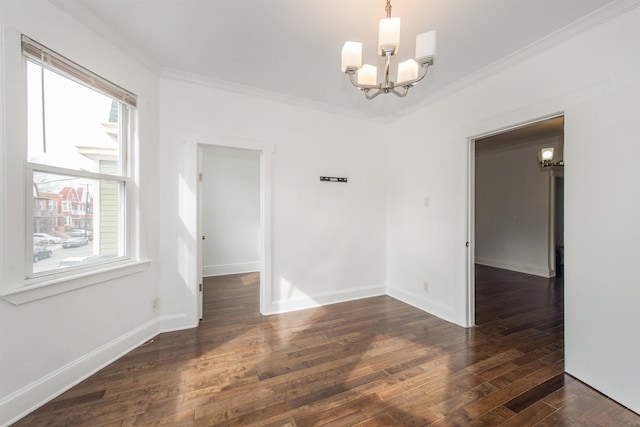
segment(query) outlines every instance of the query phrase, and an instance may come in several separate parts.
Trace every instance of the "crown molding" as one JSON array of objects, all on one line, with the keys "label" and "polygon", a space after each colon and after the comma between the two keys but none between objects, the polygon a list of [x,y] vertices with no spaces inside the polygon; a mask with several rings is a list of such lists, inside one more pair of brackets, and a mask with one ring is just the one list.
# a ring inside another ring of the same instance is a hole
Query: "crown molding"
[{"label": "crown molding", "polygon": [[274,102],[317,111],[360,119],[372,119],[369,113],[355,109],[320,102],[305,98],[296,97],[279,92],[271,91],[251,86],[218,79],[202,75],[170,68],[164,68],[159,76],[164,79],[207,87],[250,97],[259,98]]},{"label": "crown molding", "polygon": [[451,84],[426,96],[424,100],[416,105],[410,110],[409,114],[433,104],[446,98],[489,77],[564,43],[615,18],[623,15],[640,6],[640,0],[616,0],[574,22],[544,37],[533,42],[526,46]]},{"label": "crown molding", "polygon": [[147,54],[139,49],[134,48],[128,40],[94,14],[79,0],[48,0],[51,4],[83,26],[134,60],[152,73],[157,76],[161,74],[162,67]]},{"label": "crown molding", "polygon": [[52,4],[137,61],[146,68],[161,78],[213,88],[250,97],[254,97],[302,108],[369,121],[377,121],[382,117],[387,123],[396,121],[444,99],[493,75],[565,42],[602,24],[626,13],[640,6],[640,0],[616,0],[572,23],[536,41],[441,89],[425,94],[423,99],[415,103],[401,105],[396,103],[384,107],[374,108],[360,108],[356,106],[341,106],[254,87],[247,85],[221,80],[198,74],[160,66],[147,55],[132,47],[125,38],[116,33],[84,6],[80,0],[48,0]]},{"label": "crown molding", "polygon": [[520,63],[568,41],[619,16],[623,15],[640,6],[640,0],[615,0],[584,17],[536,41],[441,89],[426,95],[423,100],[407,108],[401,107],[388,111],[379,110],[375,112],[329,104],[239,84],[173,69],[163,69],[161,77],[177,81],[201,85],[240,94],[251,97],[257,97],[308,109],[366,120],[378,120],[383,116],[387,123],[396,121],[411,114],[448,97],[493,75]]}]

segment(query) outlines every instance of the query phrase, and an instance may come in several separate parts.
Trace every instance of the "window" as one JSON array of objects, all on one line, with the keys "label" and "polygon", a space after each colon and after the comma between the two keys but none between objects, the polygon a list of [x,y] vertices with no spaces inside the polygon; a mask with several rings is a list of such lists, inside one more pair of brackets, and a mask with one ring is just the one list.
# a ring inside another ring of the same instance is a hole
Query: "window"
[{"label": "window", "polygon": [[[27,110],[27,141],[25,161],[27,208],[25,275],[27,279],[63,273],[70,270],[87,269],[130,258],[131,246],[127,231],[130,227],[130,205],[127,201],[130,191],[132,171],[131,157],[132,126],[137,97],[30,39],[22,36],[22,52],[26,62]],[[46,244],[50,257],[34,256]],[[54,236],[48,239],[35,238],[34,234]]]}]

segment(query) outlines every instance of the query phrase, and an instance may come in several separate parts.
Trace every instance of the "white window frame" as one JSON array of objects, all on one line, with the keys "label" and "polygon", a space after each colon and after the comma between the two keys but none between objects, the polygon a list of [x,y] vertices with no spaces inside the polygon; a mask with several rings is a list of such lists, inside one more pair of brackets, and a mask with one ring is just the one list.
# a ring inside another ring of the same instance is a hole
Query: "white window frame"
[{"label": "white window frame", "polygon": [[[124,93],[124,98],[116,99],[130,105],[129,124],[126,145],[119,155],[127,157],[121,163],[122,177],[90,172],[86,178],[125,182],[120,207],[125,210],[122,216],[122,243],[124,247],[124,256],[110,262],[89,265],[40,275],[26,274],[31,270],[32,258],[33,208],[32,175],[34,170],[83,177],[85,173],[60,168],[27,162],[27,102],[26,69],[27,60],[22,51],[22,35],[15,30],[0,26],[0,91],[0,128],[5,130],[1,133],[0,158],[3,168],[0,179],[0,297],[16,305],[25,303],[137,273],[147,268],[149,261],[139,259],[137,232],[134,228],[134,219],[137,203],[137,190],[134,155],[137,144],[137,115],[134,110],[137,97],[48,49],[47,53],[72,64],[100,79],[99,86],[106,82]],[[103,93],[115,99],[111,91],[97,89]],[[82,83],[82,73],[72,80]],[[11,189],[6,188],[11,182]]]}]

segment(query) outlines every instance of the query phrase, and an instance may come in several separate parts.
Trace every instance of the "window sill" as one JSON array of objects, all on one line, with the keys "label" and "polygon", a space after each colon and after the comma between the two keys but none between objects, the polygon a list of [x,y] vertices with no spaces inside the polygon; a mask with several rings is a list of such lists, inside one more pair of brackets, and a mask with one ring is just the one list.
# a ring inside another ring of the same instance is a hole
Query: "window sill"
[{"label": "window sill", "polygon": [[147,268],[151,262],[149,259],[144,261],[130,262],[111,266],[103,268],[42,282],[29,286],[11,289],[0,294],[0,297],[14,305],[20,305],[86,287],[110,281],[142,272]]}]

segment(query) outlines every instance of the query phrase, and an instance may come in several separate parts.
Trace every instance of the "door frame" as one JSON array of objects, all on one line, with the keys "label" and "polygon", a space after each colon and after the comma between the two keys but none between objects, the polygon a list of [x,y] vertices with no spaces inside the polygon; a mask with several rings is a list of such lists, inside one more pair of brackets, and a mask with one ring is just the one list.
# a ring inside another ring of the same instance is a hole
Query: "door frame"
[{"label": "door frame", "polygon": [[[540,122],[559,117],[565,116],[565,111],[560,111],[515,124],[481,133],[467,138],[467,269],[466,273],[467,277],[466,298],[467,300],[466,309],[467,326],[471,327],[476,326],[475,319],[475,186],[476,152],[476,141],[482,139],[504,133]],[[550,220],[554,220],[555,208],[549,213]],[[551,227],[555,227],[555,222],[552,222]],[[550,179],[554,179],[552,175]],[[551,203],[555,203],[554,199]]]},{"label": "door frame", "polygon": [[275,151],[274,143],[214,135],[191,135],[189,139],[196,143],[196,166],[197,198],[196,221],[197,251],[196,274],[199,290],[195,295],[196,299],[198,320],[202,318],[202,307],[203,293],[199,285],[203,283],[202,279],[203,255],[203,215],[202,208],[203,202],[201,174],[203,173],[203,156],[205,147],[215,147],[240,149],[254,151],[260,153],[260,250],[261,254],[260,261],[260,305],[260,314],[268,314],[272,311],[271,307],[272,295],[271,220],[272,155]]}]

